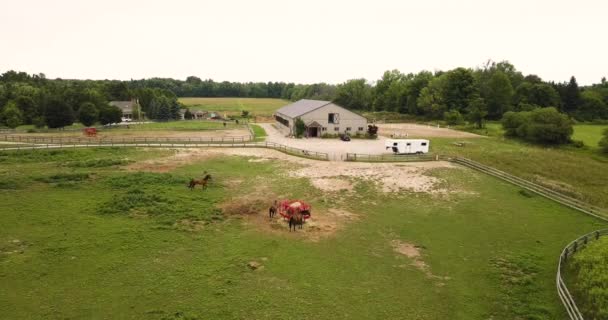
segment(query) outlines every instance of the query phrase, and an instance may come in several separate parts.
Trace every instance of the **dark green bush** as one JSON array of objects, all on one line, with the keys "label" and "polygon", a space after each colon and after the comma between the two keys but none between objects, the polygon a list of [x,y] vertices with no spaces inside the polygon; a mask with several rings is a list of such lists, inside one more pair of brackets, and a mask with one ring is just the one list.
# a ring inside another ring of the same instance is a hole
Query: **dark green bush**
[{"label": "dark green bush", "polygon": [[560,113],[554,108],[540,108],[532,111],[524,112],[506,112],[502,119],[502,123],[506,136],[518,137],[531,142],[543,144],[563,144],[568,143],[573,132],[572,122],[567,115]]}]

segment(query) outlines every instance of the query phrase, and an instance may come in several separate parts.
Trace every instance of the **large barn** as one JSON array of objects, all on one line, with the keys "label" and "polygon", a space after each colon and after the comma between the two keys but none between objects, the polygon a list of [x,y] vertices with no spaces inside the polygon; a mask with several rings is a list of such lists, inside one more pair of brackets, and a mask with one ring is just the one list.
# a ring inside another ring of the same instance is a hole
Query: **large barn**
[{"label": "large barn", "polygon": [[295,135],[295,122],[297,118],[301,118],[306,126],[305,136],[310,137],[320,137],[324,134],[349,134],[353,135],[358,133],[365,134],[367,127],[367,120],[366,118],[329,101],[312,100],[304,99],[278,109],[275,113],[275,120],[280,131],[286,135]]}]

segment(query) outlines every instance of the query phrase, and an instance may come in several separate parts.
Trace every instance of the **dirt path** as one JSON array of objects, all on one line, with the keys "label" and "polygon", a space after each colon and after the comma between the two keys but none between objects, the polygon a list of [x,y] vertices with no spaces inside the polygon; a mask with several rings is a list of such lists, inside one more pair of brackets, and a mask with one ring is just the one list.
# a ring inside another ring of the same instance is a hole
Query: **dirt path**
[{"label": "dirt path", "polygon": [[412,138],[431,138],[435,137],[456,138],[478,138],[483,137],[472,133],[461,131],[445,128],[441,128],[425,125],[402,123],[398,123],[394,124],[378,124],[379,130],[378,135],[385,137],[395,136],[401,138],[411,137]]},{"label": "dirt path", "polygon": [[481,136],[470,133],[444,128],[438,128],[412,124],[379,124],[379,138],[375,140],[359,139],[353,139],[349,142],[345,142],[338,139],[304,138],[300,139],[288,138],[278,131],[272,124],[265,123],[260,124],[268,133],[267,141],[307,150],[327,153],[331,161],[339,161],[346,158],[346,153],[354,153],[375,155],[388,153],[385,147],[385,140],[394,134],[404,138],[407,136],[421,138],[443,137],[454,138],[477,138]]},{"label": "dirt path", "polygon": [[281,144],[296,148],[319,152],[327,153],[331,161],[339,161],[346,158],[346,153],[377,154],[387,153],[385,147],[385,138],[381,138],[374,140],[358,139],[354,139],[349,142],[345,142],[338,139],[305,138],[299,139],[291,138],[287,138],[272,125],[274,124],[262,123],[258,125],[263,127],[268,134],[267,141]]}]

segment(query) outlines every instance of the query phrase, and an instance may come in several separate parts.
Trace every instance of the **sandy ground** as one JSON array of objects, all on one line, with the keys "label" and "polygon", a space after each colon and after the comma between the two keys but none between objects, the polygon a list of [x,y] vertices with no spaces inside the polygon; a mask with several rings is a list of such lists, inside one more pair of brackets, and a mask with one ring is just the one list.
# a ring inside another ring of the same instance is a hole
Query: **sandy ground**
[{"label": "sandy ground", "polygon": [[390,138],[392,136],[403,138],[409,137],[412,138],[431,138],[435,137],[458,138],[479,138],[480,136],[472,133],[461,131],[445,128],[439,128],[431,126],[414,124],[400,123],[395,124],[378,124],[379,129],[378,134],[381,136]]},{"label": "sandy ground", "polygon": [[414,163],[385,163],[329,162],[313,160],[291,156],[271,149],[257,148],[195,148],[185,149],[176,149],[174,154],[168,157],[143,161],[126,166],[126,170],[166,172],[178,167],[201,160],[224,155],[246,156],[253,157],[249,162],[259,162],[277,160],[287,165],[292,164],[298,165],[286,171],[288,176],[310,179],[312,185],[321,190],[328,192],[351,191],[357,181],[365,181],[377,185],[382,192],[388,193],[405,191],[414,192],[445,193],[438,186],[441,181],[433,176],[425,174],[429,169],[437,168],[456,167],[449,162],[441,161],[434,161]]},{"label": "sandy ground", "polygon": [[[374,155],[381,154],[391,154],[386,150],[385,141],[393,133],[405,138],[407,133],[410,137],[428,138],[435,137],[466,138],[481,137],[474,134],[443,128],[434,128],[420,125],[410,124],[379,124],[379,138],[375,140],[357,139],[353,139],[349,142],[345,142],[338,139],[302,138],[303,139],[287,138],[282,134],[271,124],[268,123],[258,124],[263,127],[268,134],[267,141],[273,142],[311,151],[322,152],[327,153],[331,161],[339,161],[346,158],[346,153],[370,154]],[[432,151],[432,143],[430,147]]]}]

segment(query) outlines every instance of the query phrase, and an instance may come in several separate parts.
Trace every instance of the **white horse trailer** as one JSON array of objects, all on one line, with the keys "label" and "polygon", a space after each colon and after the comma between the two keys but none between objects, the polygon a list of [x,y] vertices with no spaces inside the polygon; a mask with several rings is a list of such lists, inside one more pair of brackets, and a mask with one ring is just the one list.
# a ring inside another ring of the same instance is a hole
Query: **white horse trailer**
[{"label": "white horse trailer", "polygon": [[390,149],[396,154],[419,154],[428,153],[430,144],[429,140],[421,139],[387,139],[385,143],[386,149]]}]

